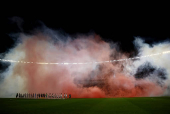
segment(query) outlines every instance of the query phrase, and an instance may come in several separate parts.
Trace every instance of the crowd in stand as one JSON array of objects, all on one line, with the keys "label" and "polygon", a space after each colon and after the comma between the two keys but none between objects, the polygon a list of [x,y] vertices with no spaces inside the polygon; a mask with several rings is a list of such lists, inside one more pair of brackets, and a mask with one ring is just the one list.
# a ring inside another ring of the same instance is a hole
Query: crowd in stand
[{"label": "crowd in stand", "polygon": [[[35,93],[28,93],[20,94],[22,93],[17,93],[16,96],[16,98],[33,98],[31,99],[35,98],[36,99],[40,98],[44,99],[42,98],[47,99],[66,99],[67,97],[67,93],[64,93],[63,97],[61,92],[61,94],[51,93],[47,94],[46,92],[46,94],[42,93],[44,94],[40,93],[42,94],[38,93],[39,94]],[[69,98],[71,98],[71,94],[69,94]]]}]

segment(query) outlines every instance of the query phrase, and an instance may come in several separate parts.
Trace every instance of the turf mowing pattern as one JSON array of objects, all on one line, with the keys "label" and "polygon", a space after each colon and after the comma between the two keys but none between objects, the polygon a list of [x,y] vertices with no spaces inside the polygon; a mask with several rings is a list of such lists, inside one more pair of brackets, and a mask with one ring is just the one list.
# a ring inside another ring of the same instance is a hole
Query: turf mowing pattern
[{"label": "turf mowing pattern", "polygon": [[65,100],[57,99],[19,99],[1,98],[0,101],[0,114],[7,113],[14,114],[12,113],[29,114],[34,114],[32,113],[41,114],[49,114],[53,113],[58,114],[109,114],[107,113],[116,114],[170,114],[170,97],[144,97],[142,98],[100,98],[80,99],[63,99]]}]

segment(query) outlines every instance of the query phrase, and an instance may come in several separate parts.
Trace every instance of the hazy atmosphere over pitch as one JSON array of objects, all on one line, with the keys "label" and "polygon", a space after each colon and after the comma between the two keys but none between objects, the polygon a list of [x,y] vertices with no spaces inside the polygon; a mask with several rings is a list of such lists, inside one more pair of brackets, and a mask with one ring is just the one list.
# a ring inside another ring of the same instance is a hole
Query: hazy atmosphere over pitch
[{"label": "hazy atmosphere over pitch", "polygon": [[[146,96],[152,96],[169,95],[170,75],[169,56],[170,46],[169,39],[170,35],[168,26],[170,22],[163,22],[153,23],[151,19],[141,19],[139,20],[134,18],[126,20],[122,18],[117,18],[114,20],[110,18],[102,18],[98,15],[96,16],[84,16],[69,18],[66,16],[61,17],[45,16],[29,17],[31,16],[4,16],[1,21],[2,37],[0,48],[0,59],[17,61],[13,63],[9,61],[1,62],[0,87],[1,92],[0,97],[12,97],[13,94],[19,92],[63,92],[71,93],[73,97],[77,98],[80,97],[123,97]],[[71,63],[81,63],[116,60],[122,59],[124,60],[129,58],[136,58],[135,60],[124,61],[120,61],[113,63],[92,64],[75,66],[68,64]],[[38,63],[63,63],[65,66],[55,66],[43,65],[43,66],[31,64],[31,62]],[[20,64],[18,61],[29,62],[29,64]],[[144,58],[137,58],[142,56],[149,56]],[[146,69],[150,69],[145,73]]]}]

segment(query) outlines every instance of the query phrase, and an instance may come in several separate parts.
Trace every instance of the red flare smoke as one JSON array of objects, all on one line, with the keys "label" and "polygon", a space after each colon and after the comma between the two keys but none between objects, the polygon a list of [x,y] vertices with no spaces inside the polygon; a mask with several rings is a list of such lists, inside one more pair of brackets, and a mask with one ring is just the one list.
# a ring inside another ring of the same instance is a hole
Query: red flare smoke
[{"label": "red flare smoke", "polygon": [[[129,76],[122,72],[122,69],[119,63],[116,64],[108,63],[98,65],[102,68],[98,68],[98,66],[93,64],[87,65],[50,65],[28,64],[19,64],[14,68],[26,81],[25,86],[29,93],[64,93],[71,94],[73,98],[92,98],[115,97],[131,97],[154,96],[163,94],[163,89],[158,85],[150,81],[146,80],[136,80],[133,76]],[[71,41],[68,43],[57,43],[55,44],[50,42],[49,39],[42,35],[38,35],[31,38],[24,40],[22,45],[24,45],[23,51],[25,52],[25,57],[24,61],[39,62],[80,62],[103,61],[112,59],[110,55],[114,53],[115,57],[118,53],[114,49],[110,49],[109,44],[101,40],[99,36],[95,36],[95,38],[89,37],[85,39],[78,39]],[[122,54],[119,54],[119,58],[120,57],[126,56]],[[74,75],[74,74],[78,72],[78,75]],[[16,69],[22,69],[19,71]],[[114,77],[115,73],[117,75]],[[74,80],[78,79],[78,81]]]}]

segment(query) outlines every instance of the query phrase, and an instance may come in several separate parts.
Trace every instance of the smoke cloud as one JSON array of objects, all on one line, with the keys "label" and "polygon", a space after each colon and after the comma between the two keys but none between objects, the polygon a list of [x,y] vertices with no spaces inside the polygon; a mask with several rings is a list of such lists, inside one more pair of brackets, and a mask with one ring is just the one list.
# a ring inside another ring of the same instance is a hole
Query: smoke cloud
[{"label": "smoke cloud", "polygon": [[[95,64],[94,63],[88,64],[70,64],[66,65],[58,64],[31,64],[15,63],[11,63],[7,70],[2,73],[3,78],[0,83],[0,97],[14,97],[16,93],[64,93],[71,94],[73,98],[93,98],[116,97],[144,97],[155,96],[170,95],[169,87],[170,85],[170,63],[169,54],[165,54],[157,56],[141,58],[133,60],[112,62],[101,63]],[[40,30],[42,31],[37,31],[30,35],[22,33],[19,35],[16,46],[12,49],[6,53],[4,59],[14,60],[19,61],[40,62],[55,63],[53,62],[64,63],[75,63],[96,62],[113,60],[118,59],[125,59],[129,58],[129,53],[122,53],[115,49],[119,47],[116,43],[110,44],[102,40],[101,36],[94,34],[82,35],[78,35],[74,38],[66,34],[62,34],[46,27]],[[138,56],[143,56],[170,50],[170,42],[164,42],[157,44],[150,45],[145,43],[141,38],[136,38],[134,44],[138,51]]]}]

